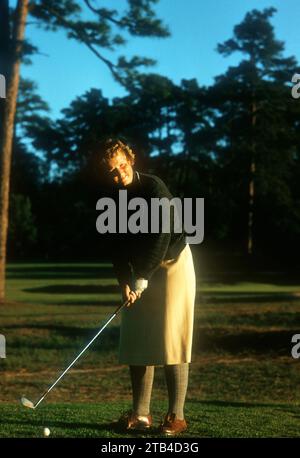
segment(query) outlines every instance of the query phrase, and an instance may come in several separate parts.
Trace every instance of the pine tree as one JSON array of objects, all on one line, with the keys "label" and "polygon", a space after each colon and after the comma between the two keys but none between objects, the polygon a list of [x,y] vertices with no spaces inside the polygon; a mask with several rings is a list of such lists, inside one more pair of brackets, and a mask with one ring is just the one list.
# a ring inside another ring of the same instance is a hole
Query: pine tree
[{"label": "pine tree", "polygon": [[216,78],[215,84],[211,90],[211,98],[216,108],[215,127],[219,133],[215,148],[223,169],[224,185],[231,196],[238,196],[235,204],[232,203],[233,218],[239,219],[238,231],[244,233],[246,213],[237,215],[236,210],[243,207],[247,209],[248,219],[247,251],[250,255],[254,249],[253,233],[255,218],[254,212],[258,202],[257,191],[261,197],[276,187],[278,192],[275,198],[279,199],[289,194],[287,185],[293,161],[294,125],[289,114],[292,101],[289,86],[292,73],[298,67],[294,57],[283,57],[284,43],[275,38],[274,29],[270,21],[276,8],[267,8],[262,11],[254,10],[246,14],[244,20],[234,28],[234,37],[218,45],[218,51],[225,57],[237,52],[245,58],[236,66],[229,68],[225,74]]},{"label": "pine tree", "polygon": [[[113,62],[103,54],[103,49],[113,51],[126,43],[125,35],[145,37],[165,37],[169,35],[168,30],[156,16],[152,7],[158,0],[127,0],[127,11],[121,13],[115,9],[99,8],[90,0],[86,0],[82,2],[71,0],[18,0],[16,8],[10,11],[8,0],[2,0],[0,12],[0,63],[5,65],[4,73],[7,78],[7,97],[0,110],[1,129],[0,140],[0,242],[0,301],[4,300],[5,286],[6,244],[7,240],[10,173],[16,109],[20,75],[20,65],[21,59],[37,51],[37,47],[24,39],[26,22],[28,16],[48,32],[64,29],[69,39],[74,39],[85,46],[108,67],[115,79],[126,86],[128,78],[135,74],[139,66],[148,66],[154,63],[151,59],[135,56],[129,60],[122,56],[118,58],[117,62]],[[94,20],[84,20],[84,6],[93,15]]]}]

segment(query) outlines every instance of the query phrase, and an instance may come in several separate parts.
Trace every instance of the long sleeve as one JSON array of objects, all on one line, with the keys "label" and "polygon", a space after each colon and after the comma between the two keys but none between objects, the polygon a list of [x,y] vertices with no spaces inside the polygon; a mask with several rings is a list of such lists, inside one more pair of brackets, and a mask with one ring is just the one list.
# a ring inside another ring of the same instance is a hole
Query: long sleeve
[{"label": "long sleeve", "polygon": [[126,284],[131,284],[132,280],[132,268],[127,256],[125,256],[120,243],[116,243],[113,251],[112,252],[112,261],[115,274],[120,286],[124,286]]},{"label": "long sleeve", "polygon": [[133,266],[135,275],[137,277],[141,277],[149,280],[155,271],[159,266],[165,257],[169,246],[170,234],[166,233],[159,233],[151,236],[151,240],[149,240],[141,256],[135,262]]},{"label": "long sleeve", "polygon": [[[131,284],[133,279],[141,277],[149,280],[153,274],[159,267],[163,260],[177,257],[185,244],[183,232],[174,231],[174,210],[173,203],[167,206],[168,215],[165,215],[161,209],[167,202],[161,202],[161,199],[171,201],[173,198],[165,184],[156,176],[142,173],[138,174],[132,186],[129,186],[127,192],[127,201],[138,197],[147,202],[146,211],[148,211],[147,225],[148,223],[147,233],[141,232],[126,232],[111,234],[111,242],[110,250],[115,272],[120,285]],[[119,201],[119,195],[113,195],[116,203],[116,214],[117,220],[120,214],[119,206],[125,204]],[[170,217],[170,226],[165,233],[162,231],[164,217]],[[155,213],[151,214],[152,199],[157,199],[156,204],[156,210],[159,214]],[[127,224],[130,220],[130,217],[134,214],[135,210],[128,209],[127,218]],[[152,223],[156,223],[156,232],[152,233]],[[119,229],[119,223],[115,226]]]},{"label": "long sleeve", "polygon": [[[142,277],[149,280],[155,271],[164,259],[167,253],[170,244],[173,218],[173,210],[172,208],[170,217],[171,219],[170,232],[166,233],[162,233],[162,221],[159,222],[159,233],[151,233],[145,234],[141,237],[142,243],[140,243],[141,251],[135,258],[133,261],[133,269],[136,277]],[[168,200],[172,199],[172,196],[164,183],[160,179],[156,178],[156,181],[153,181],[147,191],[148,208],[150,208],[150,202],[151,198],[167,198]],[[153,218],[149,211],[149,222],[151,217]]]}]

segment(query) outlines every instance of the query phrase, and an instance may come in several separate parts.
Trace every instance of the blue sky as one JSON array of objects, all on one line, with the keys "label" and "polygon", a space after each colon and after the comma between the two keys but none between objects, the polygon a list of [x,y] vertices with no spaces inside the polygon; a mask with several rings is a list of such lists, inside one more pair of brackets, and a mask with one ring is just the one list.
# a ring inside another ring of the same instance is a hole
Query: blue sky
[{"label": "blue sky", "polygon": [[[277,39],[284,41],[286,45],[285,56],[294,55],[300,62],[300,0],[160,0],[155,7],[158,16],[169,26],[171,37],[166,39],[130,38],[128,44],[117,53],[113,54],[103,49],[103,55],[114,60],[120,53],[128,57],[135,54],[153,58],[158,64],[150,70],[170,78],[176,83],[180,83],[181,79],[196,78],[200,85],[211,85],[215,76],[222,73],[230,66],[237,63],[241,59],[238,55],[228,58],[224,58],[216,52],[216,45],[232,36],[234,26],[242,20],[247,12],[255,8],[260,9],[273,6],[278,10],[272,19]],[[22,66],[22,76],[33,79],[38,85],[38,93],[49,103],[51,110],[50,117],[57,118],[61,109],[67,107],[73,99],[93,87],[102,89],[104,96],[111,98],[124,95],[124,90],[113,79],[108,69],[84,46],[72,40],[68,40],[63,32],[47,32],[28,24],[26,36],[32,43],[37,45],[42,55],[33,56],[33,66]],[[116,9],[125,5],[125,0],[94,0],[94,5],[108,6]],[[291,78],[295,70],[291,69]]]}]

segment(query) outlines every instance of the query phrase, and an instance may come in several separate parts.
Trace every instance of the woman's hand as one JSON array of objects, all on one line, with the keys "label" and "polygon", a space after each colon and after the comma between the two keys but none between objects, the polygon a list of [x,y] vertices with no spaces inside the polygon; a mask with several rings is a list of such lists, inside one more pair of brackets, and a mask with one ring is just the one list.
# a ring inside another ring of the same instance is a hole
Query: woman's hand
[{"label": "woman's hand", "polygon": [[141,296],[141,292],[139,291],[133,291],[127,283],[122,289],[123,300],[129,301],[128,307],[136,301]]}]

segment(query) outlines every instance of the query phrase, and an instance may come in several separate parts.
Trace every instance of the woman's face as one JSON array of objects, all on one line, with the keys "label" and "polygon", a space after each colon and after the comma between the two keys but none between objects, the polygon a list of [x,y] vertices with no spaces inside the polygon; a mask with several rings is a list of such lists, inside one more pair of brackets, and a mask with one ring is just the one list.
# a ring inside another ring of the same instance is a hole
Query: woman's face
[{"label": "woman's face", "polygon": [[125,187],[131,184],[133,180],[133,174],[132,161],[128,159],[126,155],[122,151],[118,151],[115,156],[112,157],[108,162],[108,172],[114,185],[119,186],[123,186]]}]

